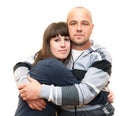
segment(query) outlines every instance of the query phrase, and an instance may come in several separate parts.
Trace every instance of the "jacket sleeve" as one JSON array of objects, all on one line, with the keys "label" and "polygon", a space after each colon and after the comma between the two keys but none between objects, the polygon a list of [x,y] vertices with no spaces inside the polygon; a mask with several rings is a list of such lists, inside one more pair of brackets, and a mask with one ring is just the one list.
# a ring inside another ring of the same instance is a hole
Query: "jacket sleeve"
[{"label": "jacket sleeve", "polygon": [[[58,105],[77,105],[77,104],[81,105],[86,104],[93,100],[100,92],[100,91],[104,90],[107,85],[108,85],[110,76],[111,75],[111,71],[112,65],[111,66],[112,60],[111,58],[108,54],[104,59],[97,61],[97,60],[91,65],[87,71],[87,72],[84,77],[84,78],[79,84],[75,84],[71,86],[61,87],[50,86],[46,85],[42,85],[41,94],[40,92],[40,97],[47,99],[48,99],[54,103]],[[76,103],[75,101],[80,101]],[[44,91],[48,90],[47,91],[47,92]],[[76,97],[77,99],[77,100],[75,99]]]},{"label": "jacket sleeve", "polygon": [[34,57],[32,56],[30,56],[30,57],[25,60],[26,61],[16,63],[13,68],[13,73],[15,80],[16,84],[19,84],[26,83],[29,81],[27,79],[29,71],[30,71],[31,65],[34,61]]}]

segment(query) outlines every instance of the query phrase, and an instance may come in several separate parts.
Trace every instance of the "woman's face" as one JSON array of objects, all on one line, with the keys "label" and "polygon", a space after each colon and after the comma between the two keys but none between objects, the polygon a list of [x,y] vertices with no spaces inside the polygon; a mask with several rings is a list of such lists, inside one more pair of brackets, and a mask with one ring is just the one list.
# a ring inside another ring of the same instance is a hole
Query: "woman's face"
[{"label": "woman's face", "polygon": [[62,36],[60,35],[56,37],[51,39],[50,42],[50,48],[51,52],[55,58],[56,57],[58,59],[62,60],[66,59],[70,52],[71,47],[70,42],[70,38],[67,36]]}]

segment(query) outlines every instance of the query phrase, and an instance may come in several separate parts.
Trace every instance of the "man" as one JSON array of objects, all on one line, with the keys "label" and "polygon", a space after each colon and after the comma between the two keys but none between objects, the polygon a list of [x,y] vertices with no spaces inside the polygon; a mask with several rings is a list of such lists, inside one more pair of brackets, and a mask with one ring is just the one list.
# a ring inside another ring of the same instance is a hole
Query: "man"
[{"label": "man", "polygon": [[[67,66],[69,69],[73,71],[73,73],[80,82],[81,83],[68,87],[58,87],[38,84],[37,81],[33,80],[34,79],[28,78],[30,82],[31,83],[25,84],[23,84],[19,86],[18,87],[20,94],[21,97],[25,100],[35,100],[41,97],[53,102],[54,103],[58,105],[76,105],[74,106],[66,107],[62,106],[62,110],[59,114],[59,116],[75,116],[79,115],[88,116],[86,115],[93,116],[101,116],[105,115],[112,116],[114,109],[111,111],[112,106],[109,103],[109,107],[108,105],[106,97],[107,94],[106,89],[111,73],[111,58],[109,54],[106,50],[106,49],[98,45],[91,40],[90,39],[91,34],[94,26],[92,21],[92,17],[90,11],[87,9],[83,7],[75,7],[68,13],[67,20],[70,36],[72,44],[72,56]],[[20,77],[21,76],[17,76],[19,71],[23,68],[23,63],[19,63],[14,67],[16,77]],[[27,104],[32,107],[30,103]],[[33,89],[33,85],[35,85],[34,87]],[[26,71],[29,72],[29,70]]]}]

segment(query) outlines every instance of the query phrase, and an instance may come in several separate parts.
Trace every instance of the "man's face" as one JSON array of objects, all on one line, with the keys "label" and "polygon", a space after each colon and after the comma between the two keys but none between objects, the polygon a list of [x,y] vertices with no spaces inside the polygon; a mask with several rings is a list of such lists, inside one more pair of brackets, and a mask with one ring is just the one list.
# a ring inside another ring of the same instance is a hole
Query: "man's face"
[{"label": "man's face", "polygon": [[89,39],[93,29],[92,19],[90,13],[83,9],[75,9],[70,13],[69,13],[67,22],[68,24],[69,32],[71,40],[73,43],[74,44],[80,46],[82,46],[88,43],[89,41]]}]

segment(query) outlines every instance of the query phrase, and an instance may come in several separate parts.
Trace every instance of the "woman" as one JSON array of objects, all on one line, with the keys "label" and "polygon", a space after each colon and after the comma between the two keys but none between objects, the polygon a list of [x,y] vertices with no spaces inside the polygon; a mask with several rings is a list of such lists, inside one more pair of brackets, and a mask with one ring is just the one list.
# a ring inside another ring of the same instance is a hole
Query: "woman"
[{"label": "woman", "polygon": [[[63,22],[59,22],[57,23],[53,23],[48,26],[44,33],[43,38],[43,44],[42,49],[39,50],[35,55],[35,61],[33,64],[32,68],[29,73],[31,77],[37,80],[41,83],[47,84],[51,85],[52,84],[59,86],[74,85],[72,84],[77,83],[77,81],[73,76],[72,72],[65,67],[65,65],[69,59],[70,55],[71,47],[67,25],[67,24]],[[47,103],[47,105],[45,109],[41,111],[30,109],[26,101],[24,101],[20,96],[19,98],[19,102],[18,107],[15,113],[15,116],[56,116],[57,106],[50,102],[46,101]]]}]

